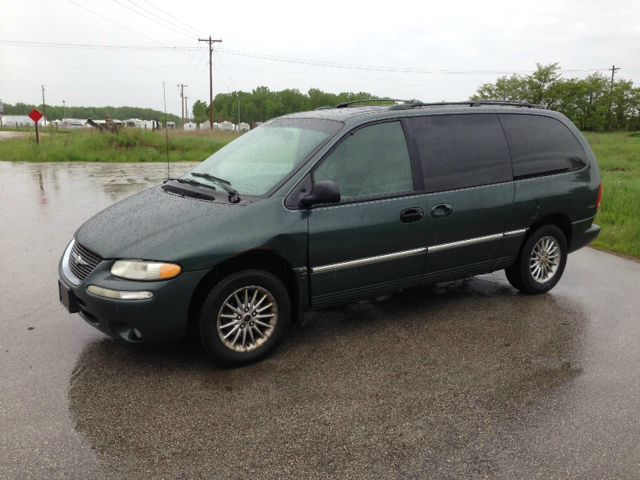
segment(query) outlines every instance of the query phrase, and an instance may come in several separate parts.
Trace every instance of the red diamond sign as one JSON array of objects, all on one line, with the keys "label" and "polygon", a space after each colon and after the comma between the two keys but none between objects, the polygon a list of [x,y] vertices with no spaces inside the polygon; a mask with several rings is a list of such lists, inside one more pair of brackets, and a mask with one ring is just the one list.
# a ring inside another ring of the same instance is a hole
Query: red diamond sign
[{"label": "red diamond sign", "polygon": [[36,123],[43,117],[43,114],[38,110],[34,108],[29,114],[28,116]]}]

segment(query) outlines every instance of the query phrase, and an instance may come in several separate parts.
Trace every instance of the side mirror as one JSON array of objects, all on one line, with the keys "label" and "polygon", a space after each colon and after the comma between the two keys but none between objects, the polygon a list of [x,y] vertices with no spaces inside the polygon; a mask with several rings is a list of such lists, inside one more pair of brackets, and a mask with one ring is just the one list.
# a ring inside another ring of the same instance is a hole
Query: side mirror
[{"label": "side mirror", "polygon": [[341,196],[338,186],[333,180],[322,180],[314,183],[311,189],[310,193],[301,198],[300,201],[305,207],[311,207],[320,204],[331,204],[340,202]]}]

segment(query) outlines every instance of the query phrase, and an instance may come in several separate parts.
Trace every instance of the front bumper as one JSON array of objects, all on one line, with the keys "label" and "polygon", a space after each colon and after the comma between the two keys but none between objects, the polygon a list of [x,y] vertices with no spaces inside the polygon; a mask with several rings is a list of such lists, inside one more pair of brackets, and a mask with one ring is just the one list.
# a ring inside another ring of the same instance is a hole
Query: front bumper
[{"label": "front bumper", "polygon": [[[184,272],[179,276],[171,280],[155,282],[131,281],[113,277],[110,272],[113,261],[106,260],[101,262],[91,274],[78,285],[73,284],[65,275],[61,261],[59,267],[60,282],[71,294],[80,315],[90,325],[111,336],[133,342],[158,342],[178,339],[184,336],[186,331],[190,302],[196,287],[208,271]],[[118,300],[106,298],[89,293],[87,289],[90,284],[113,290],[124,291],[147,291],[153,294],[152,298],[140,300]]]}]

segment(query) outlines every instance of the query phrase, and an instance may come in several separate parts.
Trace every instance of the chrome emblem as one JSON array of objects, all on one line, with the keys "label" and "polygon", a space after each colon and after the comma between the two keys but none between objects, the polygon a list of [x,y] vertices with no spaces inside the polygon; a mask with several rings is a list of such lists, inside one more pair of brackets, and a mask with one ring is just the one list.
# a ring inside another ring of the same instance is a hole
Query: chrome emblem
[{"label": "chrome emblem", "polygon": [[76,264],[85,266],[89,266],[89,263],[85,261],[79,253],[72,253],[72,256]]}]

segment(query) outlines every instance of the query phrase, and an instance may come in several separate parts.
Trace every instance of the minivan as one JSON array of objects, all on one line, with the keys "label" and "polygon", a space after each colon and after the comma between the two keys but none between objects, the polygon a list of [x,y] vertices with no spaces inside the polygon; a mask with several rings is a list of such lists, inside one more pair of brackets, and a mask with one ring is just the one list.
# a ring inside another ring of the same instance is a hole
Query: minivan
[{"label": "minivan", "polygon": [[527,294],[546,293],[558,283],[566,266],[568,254],[590,243],[601,230],[593,222],[602,198],[602,186],[595,156],[579,130],[562,114],[524,103],[496,102],[467,102],[428,104],[414,101],[380,106],[348,104],[278,117],[240,136],[186,174],[121,201],[94,216],[78,229],[59,263],[59,298],[65,307],[108,335],[133,343],[175,339],[195,330],[206,352],[220,365],[233,366],[253,361],[267,354],[280,341],[290,322],[305,312],[414,287],[504,269],[510,285]]}]

